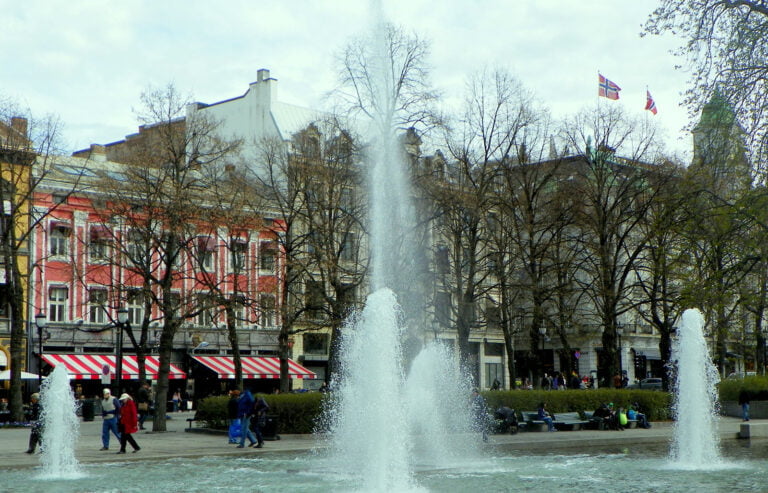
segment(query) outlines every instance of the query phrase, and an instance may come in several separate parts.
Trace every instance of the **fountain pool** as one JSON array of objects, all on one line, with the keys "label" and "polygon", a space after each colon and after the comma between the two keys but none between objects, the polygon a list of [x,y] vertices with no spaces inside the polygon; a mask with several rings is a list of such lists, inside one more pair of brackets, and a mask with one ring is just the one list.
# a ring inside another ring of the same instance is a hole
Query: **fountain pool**
[{"label": "fountain pool", "polygon": [[[463,460],[451,466],[420,464],[414,472],[414,491],[569,491],[590,493],[624,491],[646,492],[731,491],[764,491],[768,480],[768,469],[764,466],[768,453],[768,442],[727,441],[722,448],[724,459],[716,469],[691,471],[681,470],[670,465],[667,457],[668,443],[626,447],[616,446],[586,449],[583,453],[570,455],[509,452],[502,446],[490,447],[484,455]],[[335,470],[323,452],[297,454],[285,453],[262,454],[256,457],[226,456],[195,459],[178,459],[154,462],[142,461],[83,465],[84,478],[65,480],[29,481],[30,469],[4,470],[0,490],[34,492],[161,492],[270,491],[295,492],[360,491],[357,478],[345,471]]]}]

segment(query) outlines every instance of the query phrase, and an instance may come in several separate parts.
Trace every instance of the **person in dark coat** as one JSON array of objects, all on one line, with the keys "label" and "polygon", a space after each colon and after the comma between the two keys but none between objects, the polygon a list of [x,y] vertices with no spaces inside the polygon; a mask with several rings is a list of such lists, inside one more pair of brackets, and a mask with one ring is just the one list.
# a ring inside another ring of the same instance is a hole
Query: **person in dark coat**
[{"label": "person in dark coat", "polygon": [[240,395],[240,391],[236,389],[230,391],[230,398],[228,402],[228,417],[229,423],[228,438],[230,444],[237,444],[241,435],[241,422],[238,416],[238,399]]},{"label": "person in dark coat", "polygon": [[262,448],[264,443],[262,430],[266,424],[266,414],[269,409],[269,406],[266,402],[263,397],[260,396],[255,399],[254,410],[255,424],[254,429],[258,444],[254,448]]},{"label": "person in dark coat", "polygon": [[34,454],[37,444],[41,442],[42,434],[41,406],[39,402],[40,398],[39,393],[33,393],[31,396],[31,404],[29,414],[29,421],[31,422],[32,426],[30,434],[28,449],[26,451],[27,454]]},{"label": "person in dark coat", "polygon": [[738,396],[738,402],[742,409],[742,415],[743,421],[750,421],[749,415],[750,405],[750,393],[746,390],[742,389]]},{"label": "person in dark coat", "polygon": [[150,403],[150,384],[147,382],[143,382],[137,392],[137,396],[136,400],[137,404],[139,429],[144,430],[144,422],[149,413]]}]

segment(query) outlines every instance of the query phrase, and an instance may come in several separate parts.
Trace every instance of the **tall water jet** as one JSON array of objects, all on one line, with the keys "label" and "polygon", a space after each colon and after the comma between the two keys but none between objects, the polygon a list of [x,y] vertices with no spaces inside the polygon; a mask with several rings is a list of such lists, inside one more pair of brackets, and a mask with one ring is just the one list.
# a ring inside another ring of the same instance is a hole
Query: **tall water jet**
[{"label": "tall water jet", "polygon": [[[413,76],[410,71],[414,62],[408,55],[422,48],[417,42],[385,22],[381,2],[374,0],[372,4],[372,29],[364,45],[357,45],[351,50],[354,55],[348,63],[361,64],[359,72],[348,66],[349,79],[355,87],[355,105],[369,120],[371,130],[369,151],[366,158],[369,169],[371,284],[373,293],[368,296],[364,310],[345,325],[340,346],[341,370],[332,376],[332,406],[325,411],[339,468],[359,476],[360,488],[365,491],[405,491],[415,488],[414,467],[423,461],[435,466],[451,459],[453,450],[467,450],[455,444],[456,437],[465,436],[469,426],[469,385],[464,383],[452,353],[435,345],[415,356],[424,339],[423,323],[426,319],[424,293],[430,291],[421,284],[423,270],[416,259],[423,258],[416,235],[417,214],[412,202],[410,171],[396,130],[412,126],[413,104]],[[408,366],[412,369],[406,380],[405,373]]]},{"label": "tall water jet", "polygon": [[678,332],[678,337],[673,346],[672,360],[677,362],[677,377],[673,386],[675,423],[674,434],[670,455],[675,467],[686,469],[708,469],[721,462],[716,426],[716,386],[719,381],[719,374],[711,360],[703,332],[704,320],[702,315],[697,309],[688,309],[683,313],[681,326]]},{"label": "tall water jet", "polygon": [[79,434],[79,421],[76,414],[76,401],[70,386],[68,373],[63,366],[57,366],[43,383],[41,389],[41,399],[43,430],[41,447],[42,451],[41,459],[42,469],[41,479],[74,479],[82,476],[79,465],[74,453],[75,447]]}]

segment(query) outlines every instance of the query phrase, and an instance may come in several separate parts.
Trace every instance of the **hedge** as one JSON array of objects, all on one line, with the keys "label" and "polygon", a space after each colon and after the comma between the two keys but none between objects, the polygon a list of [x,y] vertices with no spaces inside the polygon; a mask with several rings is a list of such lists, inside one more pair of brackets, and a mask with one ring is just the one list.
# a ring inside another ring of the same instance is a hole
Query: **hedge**
[{"label": "hedge", "polygon": [[[270,407],[268,414],[277,415],[278,433],[299,434],[308,434],[314,431],[316,416],[319,416],[322,410],[322,402],[326,395],[321,393],[298,393],[296,394],[289,394],[267,395],[263,396]],[[206,427],[217,429],[227,429],[227,411],[229,396],[216,396],[203,399],[198,404],[197,419],[203,421]]]},{"label": "hedge", "polygon": [[[599,389],[597,390],[552,391],[531,390],[491,391],[482,392],[488,403],[489,410],[493,410],[502,405],[524,411],[537,409],[539,403],[544,401],[552,413],[592,411],[603,403],[613,402],[616,407],[627,407],[631,403],[637,402],[650,420],[666,420],[671,418],[670,410],[671,396],[665,392],[642,390],[627,390]],[[322,412],[324,399],[329,398],[330,394],[310,392],[306,393],[271,395],[264,396],[270,407],[269,414],[277,415],[278,433],[289,434],[306,434],[315,432],[318,418]],[[227,395],[202,399],[198,405],[197,418],[205,423],[206,428],[223,429],[227,428]],[[469,396],[467,400],[469,406]]]},{"label": "hedge", "polygon": [[719,387],[719,395],[721,401],[738,401],[738,396],[743,389],[748,392],[752,400],[768,400],[768,376],[749,376],[749,377],[734,379],[725,379],[720,382]]}]

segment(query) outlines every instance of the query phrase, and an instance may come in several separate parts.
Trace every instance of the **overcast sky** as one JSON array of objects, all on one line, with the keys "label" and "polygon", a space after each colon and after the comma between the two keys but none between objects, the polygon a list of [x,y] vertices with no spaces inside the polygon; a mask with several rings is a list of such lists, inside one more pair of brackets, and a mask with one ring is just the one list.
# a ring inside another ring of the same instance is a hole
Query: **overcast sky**
[{"label": "overcast sky", "polygon": [[[67,152],[86,147],[92,143],[109,143],[137,130],[134,109],[143,90],[170,82],[199,101],[210,103],[242,95],[260,68],[268,68],[279,83],[279,100],[320,109],[324,95],[335,86],[334,57],[348,41],[368,26],[368,2],[361,0],[230,0],[219,2],[196,0],[128,0],[121,2],[81,0],[0,0],[4,23],[0,35],[0,96],[10,97],[36,114],[54,113],[62,117]],[[664,127],[668,146],[679,153],[690,150],[690,134],[680,131],[687,122],[686,111],[678,105],[688,77],[673,67],[680,62],[668,53],[679,41],[671,38],[639,37],[642,23],[658,2],[649,0],[618,1],[592,0],[383,0],[386,17],[431,43],[432,82],[448,99],[461,96],[467,75],[486,66],[506,67],[560,118],[596,103],[598,70],[622,88],[620,101],[603,103],[624,105],[627,111],[643,115],[647,85],[660,111],[654,118]]]}]

